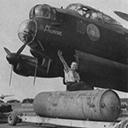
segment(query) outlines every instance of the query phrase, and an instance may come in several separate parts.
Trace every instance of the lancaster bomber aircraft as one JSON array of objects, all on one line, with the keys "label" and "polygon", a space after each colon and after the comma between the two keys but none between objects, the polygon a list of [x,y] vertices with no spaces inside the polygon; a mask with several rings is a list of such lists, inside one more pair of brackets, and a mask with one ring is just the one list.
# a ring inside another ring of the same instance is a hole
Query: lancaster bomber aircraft
[{"label": "lancaster bomber aircraft", "polygon": [[[77,61],[79,67],[78,71],[82,80],[87,84],[94,87],[108,88],[128,92],[128,29],[125,28],[119,23],[114,19],[100,11],[91,7],[79,3],[70,4],[67,8],[57,8],[50,6],[46,4],[40,4],[33,7],[30,11],[29,15],[29,19],[24,21],[19,27],[18,32],[18,36],[20,40],[24,43],[19,50],[15,53],[10,52],[7,48],[4,48],[7,54],[6,58],[13,68],[14,72],[20,75],[27,76],[41,77],[50,78],[59,77],[63,77],[63,67],[59,59],[57,54],[58,50],[61,50],[66,61],[69,65],[73,61]],[[30,48],[30,52],[32,56],[25,55],[21,54],[21,53],[27,44]]]}]

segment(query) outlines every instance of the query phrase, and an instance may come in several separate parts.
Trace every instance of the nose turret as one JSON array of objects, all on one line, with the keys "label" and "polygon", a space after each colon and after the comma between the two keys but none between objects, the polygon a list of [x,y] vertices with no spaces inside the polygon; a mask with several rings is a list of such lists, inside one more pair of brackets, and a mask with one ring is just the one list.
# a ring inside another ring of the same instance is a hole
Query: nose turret
[{"label": "nose turret", "polygon": [[24,43],[30,43],[34,40],[37,33],[37,22],[34,20],[30,19],[28,20],[24,20],[26,21],[22,22],[18,29],[18,36],[20,40]]}]

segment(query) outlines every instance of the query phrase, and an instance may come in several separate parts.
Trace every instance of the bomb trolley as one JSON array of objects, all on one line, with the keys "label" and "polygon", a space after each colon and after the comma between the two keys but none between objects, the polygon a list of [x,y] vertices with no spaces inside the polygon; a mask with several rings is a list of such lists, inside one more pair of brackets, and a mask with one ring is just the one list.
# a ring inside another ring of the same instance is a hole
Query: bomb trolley
[{"label": "bomb trolley", "polygon": [[13,112],[14,113],[10,113],[10,115],[8,117],[8,124],[12,126],[14,126],[18,123],[25,122],[30,123],[28,122],[32,123],[36,123],[37,125],[49,127],[58,127],[56,126],[63,127],[68,127],[85,128],[128,128],[128,118],[123,119],[122,121],[110,122],[97,121],[81,120],[64,119],[56,118],[41,117],[37,116],[31,116],[21,115],[17,115],[17,114]]},{"label": "bomb trolley", "polygon": [[46,125],[46,124],[54,126],[78,127],[90,128],[94,127],[101,128],[113,128],[118,127],[122,128],[127,127],[128,122],[127,118],[119,122],[117,120],[120,114],[120,101],[119,97],[114,91],[110,90],[106,89],[108,90],[90,90],[82,91],[64,92],[60,91],[54,92],[42,92],[38,94],[37,95],[34,99],[33,107],[35,112],[37,116],[32,116],[20,115],[13,113],[9,115],[8,119],[8,123],[11,125],[15,125],[16,123],[21,121],[26,122],[36,123]]}]

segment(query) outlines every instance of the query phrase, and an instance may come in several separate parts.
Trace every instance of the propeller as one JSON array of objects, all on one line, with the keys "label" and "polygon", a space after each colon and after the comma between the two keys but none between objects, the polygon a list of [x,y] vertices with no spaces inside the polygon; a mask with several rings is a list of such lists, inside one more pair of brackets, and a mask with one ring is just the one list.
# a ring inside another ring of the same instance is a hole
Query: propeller
[{"label": "propeller", "polygon": [[10,80],[9,84],[11,84],[12,75],[12,71],[13,67],[17,64],[21,53],[28,44],[32,43],[36,36],[37,32],[37,22],[34,20],[31,19],[27,20],[21,23],[21,24],[18,29],[18,36],[21,41],[25,43],[20,47],[16,53],[11,53],[8,49],[4,47],[4,49],[7,54],[7,55],[6,57],[9,62],[12,66],[10,76]]},{"label": "propeller", "polygon": [[20,53],[22,52],[28,43],[26,43],[22,45],[16,53],[11,53],[10,50],[5,47],[4,48],[4,49],[7,54],[6,59],[7,57],[7,59],[11,65],[11,68],[9,82],[9,87],[11,85],[12,75],[13,68],[14,66],[18,61]]},{"label": "propeller", "polygon": [[128,21],[128,14],[127,14],[123,12],[117,11],[115,11],[113,12],[121,18],[127,21]]}]

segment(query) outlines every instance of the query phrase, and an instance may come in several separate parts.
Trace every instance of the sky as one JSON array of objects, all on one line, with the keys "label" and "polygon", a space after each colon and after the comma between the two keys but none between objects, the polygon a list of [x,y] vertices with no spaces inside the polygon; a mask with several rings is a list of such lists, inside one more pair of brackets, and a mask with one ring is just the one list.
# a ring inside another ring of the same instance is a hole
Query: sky
[{"label": "sky", "polygon": [[[11,86],[9,86],[9,82],[11,69],[11,65],[9,65],[6,59],[6,54],[3,48],[3,47],[7,47],[11,52],[16,52],[23,43],[19,40],[17,33],[18,28],[21,23],[25,20],[28,19],[29,12],[31,8],[37,4],[48,4],[52,6],[60,8],[61,6],[66,7],[70,4],[72,3],[81,3],[92,7],[104,12],[114,18],[122,24],[123,26],[128,28],[128,22],[125,21],[120,18],[113,13],[113,11],[121,11],[127,13],[128,13],[128,0],[72,0],[61,0],[0,0],[0,46],[1,44],[0,51],[0,72],[1,70],[0,77],[0,95],[3,94],[13,94],[16,96],[10,97],[5,99],[5,101],[13,99],[17,99],[22,101],[25,98],[34,98],[39,92],[48,91],[65,91],[66,87],[64,86],[62,82],[62,78],[47,79],[45,78],[36,78],[36,82],[34,86],[33,83],[34,78],[32,77],[25,77],[15,74],[14,72],[12,73]],[[128,97],[128,94],[124,93],[117,92],[121,98]],[[29,55],[30,55],[29,51],[29,47],[27,46],[22,53]]]}]

